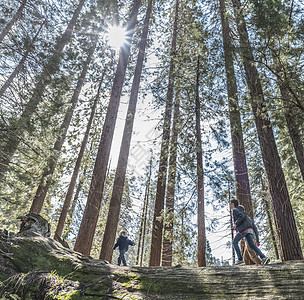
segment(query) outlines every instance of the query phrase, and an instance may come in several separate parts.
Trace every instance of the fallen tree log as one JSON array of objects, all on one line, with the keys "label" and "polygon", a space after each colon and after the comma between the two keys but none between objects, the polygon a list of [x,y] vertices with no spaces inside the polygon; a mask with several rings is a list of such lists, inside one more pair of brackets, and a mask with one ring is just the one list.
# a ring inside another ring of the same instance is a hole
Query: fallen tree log
[{"label": "fallen tree log", "polygon": [[7,299],[144,299],[281,299],[304,299],[304,261],[294,261],[264,266],[258,265],[244,266],[206,267],[202,268],[192,267],[120,267],[109,264],[104,261],[85,256],[64,247],[59,243],[49,237],[45,237],[33,232],[23,232],[16,235],[0,230],[0,299]]}]

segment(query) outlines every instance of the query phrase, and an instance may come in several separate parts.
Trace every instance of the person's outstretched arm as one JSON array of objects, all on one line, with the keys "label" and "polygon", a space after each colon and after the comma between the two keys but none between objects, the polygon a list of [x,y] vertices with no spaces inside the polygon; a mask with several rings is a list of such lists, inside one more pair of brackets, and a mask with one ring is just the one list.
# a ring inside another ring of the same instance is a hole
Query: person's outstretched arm
[{"label": "person's outstretched arm", "polygon": [[128,244],[134,246],[135,246],[135,243],[132,241],[128,239]]}]

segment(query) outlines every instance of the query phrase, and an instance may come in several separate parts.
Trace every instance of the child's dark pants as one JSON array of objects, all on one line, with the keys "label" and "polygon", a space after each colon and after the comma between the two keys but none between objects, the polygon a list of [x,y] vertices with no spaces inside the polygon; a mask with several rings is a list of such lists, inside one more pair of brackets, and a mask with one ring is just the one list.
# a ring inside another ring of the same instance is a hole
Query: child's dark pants
[{"label": "child's dark pants", "polygon": [[120,267],[121,261],[125,267],[127,264],[126,265],[126,260],[124,254],[125,256],[126,249],[119,250],[120,253],[118,259],[118,264]]}]

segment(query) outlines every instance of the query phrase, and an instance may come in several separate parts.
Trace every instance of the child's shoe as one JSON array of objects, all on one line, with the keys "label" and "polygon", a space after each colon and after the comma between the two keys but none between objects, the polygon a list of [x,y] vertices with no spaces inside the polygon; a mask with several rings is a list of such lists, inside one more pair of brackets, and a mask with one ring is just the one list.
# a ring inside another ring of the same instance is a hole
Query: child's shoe
[{"label": "child's shoe", "polygon": [[240,265],[244,264],[244,261],[242,260],[237,260],[235,263],[235,265]]},{"label": "child's shoe", "polygon": [[262,264],[264,265],[269,263],[270,261],[271,260],[267,257],[266,257],[262,259]]}]

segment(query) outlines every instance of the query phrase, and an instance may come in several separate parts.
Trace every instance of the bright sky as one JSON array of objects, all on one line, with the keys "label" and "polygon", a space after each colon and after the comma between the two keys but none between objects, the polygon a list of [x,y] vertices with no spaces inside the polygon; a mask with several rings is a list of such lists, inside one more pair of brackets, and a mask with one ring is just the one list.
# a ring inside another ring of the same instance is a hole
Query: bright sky
[{"label": "bright sky", "polygon": [[107,32],[107,36],[108,44],[117,51],[118,51],[121,46],[123,45],[126,40],[125,41],[126,32],[125,28],[117,26],[109,26]]}]

